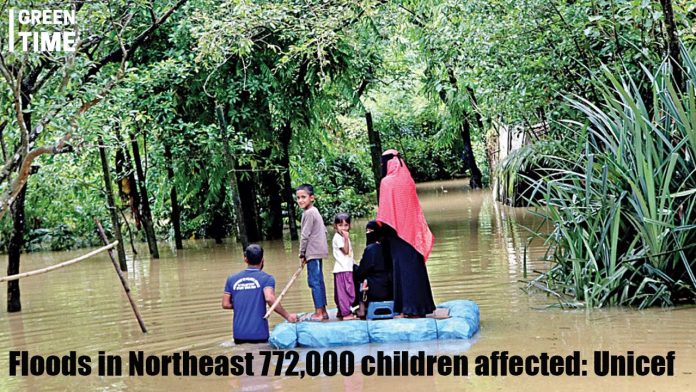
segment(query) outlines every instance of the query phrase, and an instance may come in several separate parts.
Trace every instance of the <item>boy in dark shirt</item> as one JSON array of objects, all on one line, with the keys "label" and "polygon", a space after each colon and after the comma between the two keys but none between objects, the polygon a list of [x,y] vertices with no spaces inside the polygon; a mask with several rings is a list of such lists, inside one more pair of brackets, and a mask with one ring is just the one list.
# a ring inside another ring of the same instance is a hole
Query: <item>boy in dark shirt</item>
[{"label": "boy in dark shirt", "polygon": [[[271,305],[275,302],[275,281],[274,277],[262,271],[264,262],[262,246],[255,244],[250,244],[244,252],[244,260],[247,265],[246,269],[228,277],[222,299],[222,309],[234,309],[233,330],[233,336],[236,344],[247,343],[260,343],[267,342],[269,337],[269,329],[268,320],[263,318],[266,312],[266,304]],[[274,311],[290,322],[297,322],[297,315],[287,312],[279,303]]]}]

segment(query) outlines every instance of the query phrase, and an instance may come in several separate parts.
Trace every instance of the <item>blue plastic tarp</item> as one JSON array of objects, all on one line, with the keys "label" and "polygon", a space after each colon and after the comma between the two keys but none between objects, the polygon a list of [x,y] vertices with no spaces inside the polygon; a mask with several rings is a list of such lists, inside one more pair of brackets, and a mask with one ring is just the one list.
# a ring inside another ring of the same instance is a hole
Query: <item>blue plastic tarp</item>
[{"label": "blue plastic tarp", "polygon": [[478,325],[480,321],[480,314],[478,305],[474,302],[469,300],[455,300],[446,302],[437,305],[438,308],[445,308],[449,309],[451,317],[457,317],[464,318],[468,320],[472,323]]},{"label": "blue plastic tarp", "polygon": [[291,349],[297,347],[297,324],[287,323],[289,322],[284,322],[275,326],[269,338],[269,343],[273,348],[280,349]]},{"label": "blue plastic tarp", "polygon": [[406,319],[376,320],[367,322],[371,342],[379,343],[390,342],[401,342],[408,341],[412,342],[432,340],[437,339],[437,328],[435,319],[425,318],[419,319]]},{"label": "blue plastic tarp", "polygon": [[323,322],[302,322],[297,324],[283,323],[277,325],[271,334],[269,342],[274,348],[285,349],[293,348],[297,346],[311,347],[353,346],[369,343],[418,342],[439,339],[469,339],[479,330],[480,316],[478,305],[472,301],[466,300],[455,300],[442,303],[437,307],[449,309],[450,318],[437,320],[433,318],[377,320],[363,321],[359,320]]},{"label": "blue plastic tarp", "polygon": [[366,344],[370,342],[367,325],[366,321],[352,320],[353,321],[330,322],[302,322],[297,324],[297,341],[300,346],[311,347],[323,347]]}]

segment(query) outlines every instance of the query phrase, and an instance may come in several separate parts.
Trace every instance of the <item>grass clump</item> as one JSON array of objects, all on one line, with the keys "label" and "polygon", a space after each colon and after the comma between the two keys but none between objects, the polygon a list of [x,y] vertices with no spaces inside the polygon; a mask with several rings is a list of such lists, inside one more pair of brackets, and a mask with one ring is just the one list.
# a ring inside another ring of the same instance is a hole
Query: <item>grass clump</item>
[{"label": "grass clump", "polygon": [[599,105],[578,97],[570,99],[570,103],[587,121],[566,123],[576,143],[556,143],[553,153],[548,153],[537,162],[554,162],[536,171],[540,178],[525,177],[532,186],[529,202],[545,207],[538,212],[553,226],[550,234],[545,235],[549,246],[547,256],[554,266],[530,284],[557,293],[563,304],[592,307],[627,305],[643,308],[658,305],[665,306],[696,301],[696,68],[693,57],[683,50],[685,85],[676,87],[667,61],[654,74],[644,69],[649,85],[640,87],[629,77],[620,77],[605,69],[606,81],[596,85],[602,96]]}]

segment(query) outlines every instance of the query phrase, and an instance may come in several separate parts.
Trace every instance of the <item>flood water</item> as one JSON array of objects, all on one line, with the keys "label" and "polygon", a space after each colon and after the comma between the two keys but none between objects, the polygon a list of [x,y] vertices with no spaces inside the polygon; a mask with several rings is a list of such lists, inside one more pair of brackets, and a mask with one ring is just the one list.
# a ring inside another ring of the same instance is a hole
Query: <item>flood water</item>
[{"label": "flood water", "polygon": [[[8,377],[8,351],[25,349],[34,355],[63,355],[71,351],[90,356],[95,363],[100,351],[123,356],[125,361],[130,350],[141,350],[150,355],[162,355],[188,350],[197,355],[231,355],[268,349],[266,345],[234,346],[231,342],[231,312],[221,309],[220,303],[226,276],[244,267],[239,246],[231,242],[218,246],[209,241],[186,241],[184,251],[174,252],[167,243],[160,244],[161,260],[149,260],[144,244],[129,264],[128,280],[149,331],[142,335],[110,262],[104,254],[60,270],[21,280],[23,312],[14,314],[5,313],[6,291],[4,283],[0,295],[0,391],[25,390],[168,390],[247,391],[278,390],[335,391],[384,390],[397,384],[402,391],[499,390],[605,390],[624,391],[647,390],[696,390],[696,308],[634,310],[626,309],[592,310],[566,310],[546,307],[555,301],[538,291],[529,295],[522,291],[524,249],[529,235],[522,225],[533,226],[537,218],[523,209],[514,209],[494,203],[489,191],[470,191],[463,181],[419,184],[420,200],[437,242],[427,266],[436,303],[457,299],[473,299],[481,306],[481,330],[472,341],[442,341],[383,346],[375,345],[351,348],[356,354],[398,350],[425,351],[429,354],[468,355],[472,374],[474,357],[504,350],[523,356],[543,353],[567,355],[577,349],[590,361],[595,350],[653,355],[677,351],[674,377],[577,377],[509,376],[505,377],[449,376],[415,377],[365,377],[361,375],[325,377],[202,377],[100,377],[94,374],[86,377]],[[296,243],[278,241],[263,243],[266,254],[266,271],[275,275],[278,293],[298,266]],[[305,272],[288,293],[283,305],[292,312],[311,311],[312,303]],[[44,267],[87,253],[83,250],[71,252],[41,253],[22,256],[22,272]],[[533,243],[528,250],[528,271],[546,269],[543,244]],[[357,258],[364,247],[364,222],[357,222],[351,233]],[[329,301],[332,297],[331,259],[323,266]],[[280,316],[272,315],[271,324],[281,322]]]}]

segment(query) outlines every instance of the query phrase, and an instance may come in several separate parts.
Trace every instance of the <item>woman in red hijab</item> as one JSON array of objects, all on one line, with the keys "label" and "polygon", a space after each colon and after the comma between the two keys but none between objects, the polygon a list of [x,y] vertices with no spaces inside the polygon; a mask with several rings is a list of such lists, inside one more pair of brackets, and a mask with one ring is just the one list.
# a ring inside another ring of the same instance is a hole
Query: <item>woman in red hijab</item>
[{"label": "woman in red hijab", "polygon": [[397,150],[386,150],[382,156],[382,179],[380,185],[378,212],[376,220],[386,226],[385,235],[393,265],[394,311],[408,317],[422,317],[434,311],[435,307],[425,263],[433,247],[434,237],[427,224],[416,191],[415,183],[406,165]]}]

